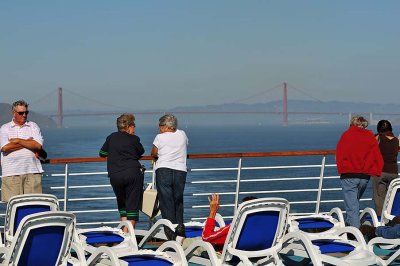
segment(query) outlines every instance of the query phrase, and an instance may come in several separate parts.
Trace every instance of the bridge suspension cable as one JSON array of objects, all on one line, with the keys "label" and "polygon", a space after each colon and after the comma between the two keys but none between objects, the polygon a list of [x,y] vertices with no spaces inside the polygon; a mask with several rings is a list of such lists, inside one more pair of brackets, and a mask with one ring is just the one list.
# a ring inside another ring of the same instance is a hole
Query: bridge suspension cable
[{"label": "bridge suspension cable", "polygon": [[269,89],[260,91],[261,92],[256,93],[241,99],[235,100],[229,103],[242,103],[254,98],[259,98],[259,96],[264,95],[280,87],[282,87],[282,83],[281,83]]}]

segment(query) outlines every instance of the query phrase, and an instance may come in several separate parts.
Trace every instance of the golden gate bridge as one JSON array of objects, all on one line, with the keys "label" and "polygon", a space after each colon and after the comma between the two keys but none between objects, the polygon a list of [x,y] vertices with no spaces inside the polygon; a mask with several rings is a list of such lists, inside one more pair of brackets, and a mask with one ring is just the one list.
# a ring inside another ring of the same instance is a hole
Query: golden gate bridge
[{"label": "golden gate bridge", "polygon": [[[347,116],[351,119],[352,112],[344,112],[340,111],[336,112],[298,111],[288,111],[288,82],[284,82],[267,90],[264,90],[259,93],[251,95],[243,99],[236,100],[230,103],[241,103],[250,99],[255,98],[259,99],[260,95],[267,93],[274,90],[282,89],[282,109],[279,111],[212,111],[173,111],[174,114],[228,114],[263,115],[261,114],[270,115],[282,115],[282,124],[286,127],[289,123],[289,115],[328,115]],[[57,113],[48,115],[50,117],[56,120],[57,127],[62,128],[64,123],[64,118],[67,117],[100,116],[111,116],[120,115],[121,111],[93,111],[65,112],[64,110],[63,93],[64,89],[60,86],[57,90]],[[154,115],[166,113],[165,111],[134,111],[135,115]],[[107,105],[116,108],[121,108],[119,107],[102,103],[92,99],[72,92],[68,90],[68,92],[73,94],[78,97],[101,104],[102,106]],[[293,86],[290,88],[298,91],[307,96],[307,97],[319,102],[325,102]],[[394,113],[375,113],[375,115],[396,116],[400,116],[400,114]],[[370,122],[374,121],[373,114],[369,112],[369,118]],[[41,98],[48,98],[48,95],[47,95]]]}]

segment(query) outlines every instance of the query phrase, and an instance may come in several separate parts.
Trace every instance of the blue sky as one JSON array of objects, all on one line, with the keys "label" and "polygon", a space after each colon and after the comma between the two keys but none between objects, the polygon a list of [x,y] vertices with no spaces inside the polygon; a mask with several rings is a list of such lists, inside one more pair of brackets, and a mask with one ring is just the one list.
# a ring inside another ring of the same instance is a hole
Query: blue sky
[{"label": "blue sky", "polygon": [[289,83],[289,99],[310,99],[290,87],[296,87],[318,99],[380,103],[396,103],[399,98],[398,77],[400,73],[400,1],[287,1],[283,0],[271,1],[207,1],[127,1],[76,0],[66,1],[9,1],[0,1],[0,102],[10,103],[21,97],[32,103],[31,107],[37,109],[56,108],[56,88],[62,86],[65,90],[65,109],[97,106],[100,110],[108,105],[134,110],[228,103],[251,97],[248,103],[281,99],[281,91],[277,90],[261,94],[285,81]]}]

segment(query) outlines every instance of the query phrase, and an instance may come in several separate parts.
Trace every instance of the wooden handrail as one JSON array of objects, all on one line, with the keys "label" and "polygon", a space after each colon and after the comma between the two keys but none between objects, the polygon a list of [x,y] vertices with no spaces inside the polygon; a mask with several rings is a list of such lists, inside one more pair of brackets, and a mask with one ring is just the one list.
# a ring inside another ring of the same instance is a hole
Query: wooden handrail
[{"label": "wooden handrail", "polygon": [[[189,154],[187,159],[202,159],[225,158],[233,158],[256,157],[260,157],[297,156],[327,155],[333,155],[336,153],[335,150],[319,150],[317,151],[294,151],[272,152],[257,152],[235,153],[221,153],[199,154]],[[98,162],[102,162],[106,161],[106,158],[96,157],[89,157],[85,158],[61,158],[49,159],[45,162],[51,164],[72,163],[77,163]],[[142,156],[139,160],[153,160],[153,156]]]}]

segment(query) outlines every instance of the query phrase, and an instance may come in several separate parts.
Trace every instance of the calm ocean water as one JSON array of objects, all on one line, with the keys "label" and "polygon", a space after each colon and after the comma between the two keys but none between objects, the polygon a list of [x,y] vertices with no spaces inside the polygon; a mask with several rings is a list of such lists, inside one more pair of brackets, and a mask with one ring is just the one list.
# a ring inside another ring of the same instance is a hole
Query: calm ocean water
[{"label": "calm ocean water", "polygon": [[[341,134],[348,127],[344,124],[320,124],[318,125],[292,125],[285,127],[279,125],[247,126],[234,125],[224,126],[189,126],[182,128],[187,134],[189,139],[188,154],[202,153],[256,152],[283,151],[324,150],[334,149]],[[97,157],[99,149],[103,143],[107,135],[114,131],[113,127],[74,127],[62,129],[41,129],[45,140],[44,146],[50,158]],[[300,157],[257,159],[243,159],[243,166],[315,164],[321,164],[321,156],[316,157]],[[157,126],[142,126],[138,124],[136,131],[146,151],[144,155],[149,155],[153,140],[158,131]],[[189,168],[211,167],[236,167],[238,159],[211,160],[191,160],[187,163]],[[114,196],[111,189],[89,189],[71,189],[68,195],[69,199],[84,197],[110,197]],[[236,172],[219,172],[211,174],[200,172],[192,172],[187,177],[187,181],[200,180],[231,179],[236,177]],[[73,186],[97,184],[110,184],[105,174],[93,177],[73,176],[69,177],[69,185]],[[95,206],[85,201],[72,201],[68,206],[69,210],[116,208],[116,204],[113,200],[101,202]],[[45,177],[43,182],[44,192],[55,194],[61,198],[63,197],[63,189],[54,190],[50,188],[63,186],[63,178]],[[208,188],[189,188],[185,192],[185,207],[191,206],[194,202],[207,205],[207,197],[197,199],[190,197],[191,193],[200,193],[213,192]],[[88,164],[70,164],[69,168],[70,172],[106,171],[105,164],[92,163]],[[243,178],[258,178],[288,176],[285,171],[276,171],[243,174]],[[185,214],[185,219],[196,216],[200,217],[207,214],[207,209],[195,209],[185,208]],[[61,173],[65,170],[63,165],[44,165],[45,174],[52,172]],[[213,191],[234,190],[234,185],[222,184],[211,187]],[[93,214],[86,216],[78,214],[78,221],[89,221],[103,218]],[[285,195],[275,195],[287,198],[291,201],[308,199],[306,194],[301,197],[289,194]],[[117,213],[108,213],[108,220],[118,220]],[[241,191],[251,191],[253,185],[248,184],[241,187]],[[310,171],[304,170],[295,175],[302,176],[310,176]],[[222,198],[222,202],[232,202],[232,197],[227,196]],[[228,209],[226,211],[222,210],[223,215],[231,215],[232,210]],[[336,175],[336,169],[331,169],[327,174]],[[150,170],[150,164],[147,160],[143,164]],[[311,175],[315,176],[320,174],[317,168]],[[334,163],[333,158],[328,158],[328,163]],[[149,180],[152,174],[147,174],[145,179]],[[275,187],[268,187],[265,189],[275,189]],[[310,200],[316,199],[314,194]],[[371,191],[367,191],[367,197]]]}]

